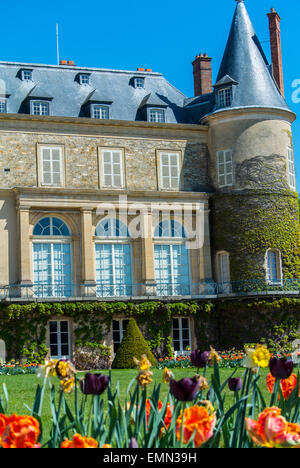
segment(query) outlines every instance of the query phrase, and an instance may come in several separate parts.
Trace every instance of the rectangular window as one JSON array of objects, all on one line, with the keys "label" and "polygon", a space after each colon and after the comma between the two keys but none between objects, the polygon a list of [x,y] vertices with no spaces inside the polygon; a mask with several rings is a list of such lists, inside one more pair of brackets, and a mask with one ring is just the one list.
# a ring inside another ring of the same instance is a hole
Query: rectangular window
[{"label": "rectangular window", "polygon": [[144,88],[144,78],[142,78],[138,77],[140,78],[135,78],[134,82],[135,84],[135,88]]},{"label": "rectangular window", "polygon": [[80,77],[80,84],[84,84],[88,85],[90,81],[90,76],[87,74],[81,74]]},{"label": "rectangular window", "polygon": [[155,275],[155,279],[157,283],[157,296],[182,296],[190,294],[189,255],[189,252],[184,244],[155,244],[154,249]]},{"label": "rectangular window", "polygon": [[190,323],[189,318],[174,318],[173,321],[173,343],[174,351],[185,352],[187,347],[191,347],[191,340]]},{"label": "rectangular window", "polygon": [[232,98],[232,89],[230,88],[224,88],[226,89],[219,90],[217,95],[218,97],[217,99],[219,108],[227,107],[231,106]]},{"label": "rectangular window", "polygon": [[54,358],[58,359],[65,358],[70,358],[70,339],[69,326],[69,322],[65,320],[60,321],[50,321],[49,324],[50,348],[50,355],[52,359]]},{"label": "rectangular window", "polygon": [[32,115],[49,115],[49,104],[48,102],[38,101],[33,101],[31,111]]},{"label": "rectangular window", "polygon": [[103,187],[120,188],[124,186],[123,163],[123,154],[121,150],[116,150],[102,149],[101,152],[102,177],[102,183]]},{"label": "rectangular window", "polygon": [[281,263],[280,252],[276,250],[269,250],[267,253],[267,277],[268,283],[272,284],[276,284],[281,283],[282,278],[281,269]]},{"label": "rectangular window", "polygon": [[40,165],[41,169],[41,184],[44,185],[60,186],[63,185],[63,177],[62,148],[56,147],[41,147],[41,161]]},{"label": "rectangular window", "polygon": [[296,188],[295,169],[294,156],[293,151],[294,150],[290,147],[287,148],[288,156],[288,164],[289,182],[289,186],[294,189]]},{"label": "rectangular window", "polygon": [[32,79],[32,71],[30,70],[23,70],[22,73],[22,80],[25,81],[31,81]]},{"label": "rectangular window", "polygon": [[232,151],[230,150],[225,150],[223,151],[218,151],[217,154],[217,163],[218,181],[219,187],[232,186],[233,184],[233,160]]},{"label": "rectangular window", "polygon": [[159,157],[161,188],[168,189],[179,190],[180,184],[180,154],[176,153],[160,152]]},{"label": "rectangular window", "polygon": [[132,296],[132,277],[131,254],[131,248],[130,244],[120,243],[104,243],[106,244],[95,243],[95,250],[96,281],[97,285],[97,296],[102,297],[113,297]]},{"label": "rectangular window", "polygon": [[150,109],[149,114],[149,121],[151,122],[164,123],[165,121],[165,111],[162,109]]},{"label": "rectangular window", "polygon": [[121,319],[119,320],[113,320],[113,340],[114,354],[116,353],[123,339],[124,334],[129,321],[126,319]]},{"label": "rectangular window", "polygon": [[92,117],[95,119],[109,119],[109,107],[107,106],[97,105],[93,105],[92,108]]},{"label": "rectangular window", "polygon": [[6,100],[0,100],[0,113],[7,113],[7,104]]}]

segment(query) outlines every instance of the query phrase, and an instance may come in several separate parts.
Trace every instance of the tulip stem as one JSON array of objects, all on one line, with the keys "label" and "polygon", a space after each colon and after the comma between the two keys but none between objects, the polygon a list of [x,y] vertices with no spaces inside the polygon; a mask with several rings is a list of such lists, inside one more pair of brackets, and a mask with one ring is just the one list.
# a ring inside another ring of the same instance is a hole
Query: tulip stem
[{"label": "tulip stem", "polygon": [[182,448],[183,442],[184,425],[184,418],[185,414],[186,404],[185,402],[182,402],[181,406],[182,416],[181,427],[180,444],[180,448]]}]

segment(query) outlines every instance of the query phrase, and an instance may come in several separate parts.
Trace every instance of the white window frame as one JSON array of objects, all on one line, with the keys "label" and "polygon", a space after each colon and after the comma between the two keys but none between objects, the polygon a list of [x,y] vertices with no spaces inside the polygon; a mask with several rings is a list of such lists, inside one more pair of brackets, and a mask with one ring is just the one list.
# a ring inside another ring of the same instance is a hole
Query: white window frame
[{"label": "white window frame", "polygon": [[[233,186],[234,184],[234,172],[233,153],[231,149],[227,149],[225,150],[217,151],[217,166],[218,184],[220,188],[225,187]],[[227,156],[230,156],[230,161],[226,160]],[[224,183],[221,183],[222,177],[224,177]],[[227,165],[230,164],[230,168],[228,171]],[[223,167],[224,172],[221,171],[222,167]]]},{"label": "white window frame", "polygon": [[[64,181],[65,177],[64,172],[64,154],[63,147],[59,146],[45,145],[38,145],[39,157],[39,164],[40,186],[47,186],[60,187],[64,185]],[[54,150],[59,152],[60,157],[59,160],[59,164],[60,170],[59,174],[60,178],[60,183],[54,183],[53,161],[52,153]],[[45,162],[43,156],[43,150],[50,150],[50,161],[49,159],[50,167],[50,176],[51,182],[45,182],[45,173],[48,172],[44,170],[44,164]]]},{"label": "white window frame", "polygon": [[88,74],[81,73],[79,78],[80,80],[80,84],[83,85],[89,85],[90,83],[90,75]]},{"label": "white window frame", "polygon": [[[100,148],[100,187],[103,188],[120,189],[124,188],[125,184],[125,171],[124,150],[119,148],[106,148],[102,147],[104,148]],[[115,173],[114,169],[114,165],[118,165],[113,162],[113,153],[119,153],[119,161],[120,173]],[[104,162],[104,153],[110,153],[110,162]],[[105,172],[105,165],[109,164],[111,168],[111,173]],[[105,181],[106,176],[111,177],[111,184],[107,184]],[[115,182],[115,177],[120,177],[120,183],[118,186]]]},{"label": "white window frame", "polygon": [[295,189],[296,189],[296,184],[295,167],[294,156],[294,152],[292,147],[288,146],[287,149],[288,169],[288,181],[290,188]]},{"label": "white window frame", "polygon": [[[149,108],[148,113],[148,118],[149,122],[160,123],[165,123],[166,121],[166,114],[165,109],[155,108]],[[163,116],[160,119],[159,115]]]},{"label": "white window frame", "polygon": [[136,77],[134,80],[134,85],[136,89],[143,89],[144,87],[145,78],[143,77]]},{"label": "white window frame", "polygon": [[22,81],[27,81],[25,82],[32,81],[32,70],[22,70]]},{"label": "white window frame", "polygon": [[[58,359],[65,358],[70,359],[71,355],[71,347],[70,332],[71,334],[70,325],[70,321],[65,319],[59,320],[54,320],[49,320],[48,326],[49,328],[49,350],[51,359]],[[68,343],[69,355],[63,355],[61,352],[61,345],[62,347],[61,338],[61,322],[67,322],[68,326]],[[56,322],[57,324],[57,343],[58,351],[59,351],[57,355],[52,355],[51,352],[51,343],[50,322]]]},{"label": "white window frame", "polygon": [[217,107],[219,108],[223,108],[230,107],[232,102],[232,88],[230,87],[225,87],[227,88],[223,88],[217,91]]},{"label": "white window frame", "polygon": [[[0,113],[7,113],[7,99],[5,99],[1,98],[0,101]],[[2,110],[3,109],[5,110]]]},{"label": "white window frame", "polygon": [[[179,191],[181,187],[181,175],[182,161],[181,152],[171,151],[158,151],[159,180],[159,188],[163,190]],[[177,159],[177,166],[172,166],[171,163],[171,159],[175,156]],[[176,167],[177,169],[177,176],[172,176],[172,167]],[[172,179],[177,181],[176,187],[172,186]],[[164,168],[168,168],[168,174],[164,176]],[[164,164],[163,161],[164,158],[168,158],[168,164]],[[164,181],[168,181],[167,185]]]},{"label": "white window frame", "polygon": [[[93,118],[97,120],[109,120],[110,116],[109,107],[108,105],[96,104],[92,104],[92,111],[91,113]],[[96,112],[99,112],[99,116],[96,116]]]},{"label": "white window frame", "polygon": [[[48,116],[50,115],[50,104],[48,101],[38,100],[31,100],[30,105],[31,115]],[[39,105],[39,113],[35,113],[34,110],[35,105]],[[46,106],[47,110],[47,113],[43,112],[43,106]]]},{"label": "white window frame", "polygon": [[[282,260],[281,251],[278,249],[268,249],[266,253],[266,258],[265,262],[266,266],[266,275],[267,283],[270,285],[282,285],[283,279],[282,264]],[[275,278],[275,279],[271,277],[271,271],[269,267],[269,254],[274,252],[276,261],[277,278]]]},{"label": "white window frame", "polygon": [[[35,236],[32,245],[32,260],[34,256],[34,244],[50,244],[51,270],[51,280],[52,278],[51,286],[54,291],[56,286],[53,282],[53,278],[55,278],[54,251],[54,244],[66,244],[70,245],[70,276],[73,281],[73,255],[72,236]],[[61,289],[69,287],[72,288],[72,284],[62,284],[57,286],[58,290],[60,287]],[[47,295],[44,297],[70,297],[68,294],[67,296],[61,295]],[[33,279],[34,287],[39,288],[37,287],[42,286],[46,289],[48,285],[41,285],[34,283],[34,277]]]},{"label": "white window frame", "polygon": [[[124,333],[125,333],[124,326],[124,322],[127,321],[127,322],[130,320],[125,318],[119,319],[114,318],[112,321],[112,328],[113,348],[114,350],[115,344],[116,344],[120,345],[123,339]],[[114,331],[118,331],[120,336],[120,341],[118,341],[118,342],[114,340],[114,336],[113,335]],[[113,322],[118,322],[119,324],[119,330],[114,330],[113,326]]]},{"label": "white window frame", "polygon": [[[192,347],[191,330],[191,322],[189,317],[173,317],[172,324],[172,334],[173,346],[174,352],[181,353],[181,354],[185,353],[186,349],[183,348],[183,333],[182,320],[184,319],[188,320],[189,340],[189,345],[187,345],[191,348]],[[174,343],[174,327],[173,320],[176,319],[179,321],[179,340],[175,340],[178,341],[179,341],[179,345],[180,349],[176,351],[175,352]]]}]

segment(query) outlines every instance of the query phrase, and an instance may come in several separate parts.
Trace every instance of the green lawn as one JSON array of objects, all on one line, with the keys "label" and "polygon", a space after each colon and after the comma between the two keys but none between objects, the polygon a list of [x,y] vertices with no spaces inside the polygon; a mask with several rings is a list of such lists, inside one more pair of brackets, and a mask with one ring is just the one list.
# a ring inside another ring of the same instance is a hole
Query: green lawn
[{"label": "green lawn", "polygon": [[[4,382],[9,395],[8,409],[7,413],[28,414],[31,413],[25,405],[32,406],[36,389],[38,383],[42,384],[42,380],[38,379],[35,375],[19,375],[17,376],[0,376],[0,397],[4,397],[3,384]],[[136,377],[137,372],[134,368],[129,370],[112,370],[112,388],[115,389],[118,381],[120,388],[120,396],[121,400],[125,401],[126,392],[130,381]],[[48,385],[45,394],[42,418],[44,430],[44,434],[48,434],[51,423],[51,416],[49,400],[50,396]],[[176,380],[186,377],[195,375],[197,369],[172,369]],[[265,384],[265,380],[268,370],[261,370],[260,387],[267,402],[269,402],[270,397]],[[162,370],[153,369],[153,383],[149,388],[149,394],[154,383],[158,384],[162,382]],[[220,369],[221,381],[224,382],[232,373],[233,369]],[[234,400],[234,394],[228,390],[226,393],[226,407],[230,407]],[[162,383],[161,388],[161,398],[166,397],[168,390],[168,385]],[[72,409],[74,398],[72,394],[66,397]],[[210,383],[210,375],[213,369],[209,369],[206,376],[208,383]],[[244,369],[238,369],[235,376],[242,376]],[[59,387],[57,378],[53,378],[53,383]],[[79,379],[84,376],[84,372],[78,374]],[[102,373],[108,373],[108,371],[99,371]]]}]

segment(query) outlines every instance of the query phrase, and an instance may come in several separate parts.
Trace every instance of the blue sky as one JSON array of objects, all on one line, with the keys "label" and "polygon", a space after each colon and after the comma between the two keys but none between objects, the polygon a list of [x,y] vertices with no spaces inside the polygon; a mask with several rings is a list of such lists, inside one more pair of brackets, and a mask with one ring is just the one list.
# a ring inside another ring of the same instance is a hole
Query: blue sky
[{"label": "blue sky", "polygon": [[[0,60],[35,63],[56,63],[56,23],[59,23],[60,39],[60,58],[73,61],[79,66],[134,70],[138,67],[150,68],[154,71],[161,72],[175,86],[188,96],[193,96],[192,61],[199,52],[205,52],[213,58],[213,77],[216,77],[227,39],[235,7],[235,0],[216,0],[212,2],[191,0],[185,2],[177,0],[153,0],[149,2],[126,2],[118,0],[107,2],[91,0],[82,3],[77,0],[53,0],[48,3],[35,0],[28,2],[16,0],[12,2],[2,2],[1,9],[2,18],[0,36],[1,49]],[[270,61],[270,50],[267,14],[273,6],[281,17],[282,43],[286,100],[294,112],[299,114],[299,120],[294,123],[293,127],[297,181],[300,187],[300,104],[292,103],[292,82],[300,77],[299,47],[300,43],[299,30],[300,0],[244,0],[257,34]]]}]

